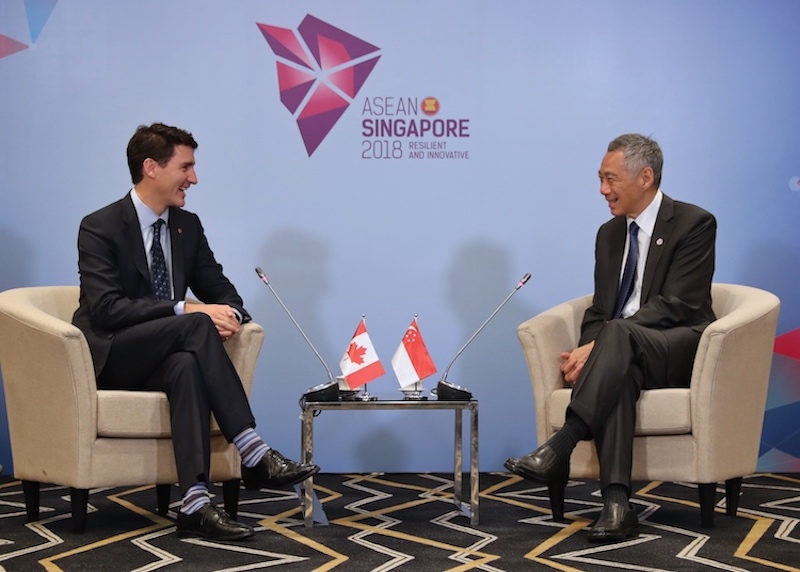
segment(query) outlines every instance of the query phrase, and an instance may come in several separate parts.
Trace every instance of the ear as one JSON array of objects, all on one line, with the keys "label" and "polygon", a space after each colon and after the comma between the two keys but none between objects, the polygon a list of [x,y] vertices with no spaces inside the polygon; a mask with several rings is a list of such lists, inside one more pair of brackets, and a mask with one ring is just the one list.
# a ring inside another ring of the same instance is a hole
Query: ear
[{"label": "ear", "polygon": [[654,173],[652,167],[646,166],[640,173],[640,180],[644,189],[652,187],[654,183]]},{"label": "ear", "polygon": [[158,168],[158,163],[154,160],[148,157],[143,163],[143,174],[148,177],[152,178],[155,177],[157,166]]}]

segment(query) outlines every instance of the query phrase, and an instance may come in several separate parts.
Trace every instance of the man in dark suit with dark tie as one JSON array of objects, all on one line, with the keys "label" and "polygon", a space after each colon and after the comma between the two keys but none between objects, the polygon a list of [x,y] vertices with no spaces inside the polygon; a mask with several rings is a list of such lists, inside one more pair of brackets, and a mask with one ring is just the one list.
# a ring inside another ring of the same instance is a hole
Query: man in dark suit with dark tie
[{"label": "man in dark suit with dark tie", "polygon": [[[247,488],[284,487],[300,482],[320,470],[316,465],[295,463],[269,447],[254,430],[255,421],[241,382],[223,346],[250,318],[236,289],[224,275],[209,246],[198,216],[183,209],[187,189],[196,182],[194,152],[198,145],[189,132],[159,123],[138,128],[128,144],[127,155],[134,188],[123,198],[83,218],[78,234],[80,302],[72,321],[85,334],[91,350],[99,389],[162,390],[168,396],[176,466],[183,497],[177,520],[178,535],[220,539],[238,539],[253,535],[252,527],[233,520],[210,503],[208,487],[210,459],[210,417],[212,412],[224,436],[237,447],[242,457],[242,477]],[[184,301],[189,288],[200,303]]]},{"label": "man in dark suit with dark tie", "polygon": [[596,240],[593,302],[584,314],[579,347],[561,354],[563,379],[574,388],[564,427],[531,454],[506,460],[505,466],[511,471],[535,482],[566,484],[571,453],[579,440],[594,439],[600,466],[600,484],[605,506],[589,532],[589,540],[599,542],[620,540],[639,534],[638,515],[630,505],[632,454],[636,405],[641,390],[668,387],[688,387],[694,357],[703,329],[715,318],[711,305],[711,285],[715,261],[716,218],[697,206],[673,200],[659,190],[663,160],[662,151],[654,140],[634,133],[618,137],[610,143],[599,170],[600,188],[614,218],[600,227]]}]

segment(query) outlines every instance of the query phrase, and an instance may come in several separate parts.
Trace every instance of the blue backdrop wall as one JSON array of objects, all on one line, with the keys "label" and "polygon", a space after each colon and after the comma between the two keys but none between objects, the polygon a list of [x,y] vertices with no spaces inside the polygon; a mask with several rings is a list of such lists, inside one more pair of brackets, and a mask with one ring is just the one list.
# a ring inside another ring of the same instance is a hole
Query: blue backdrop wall
[{"label": "blue backdrop wall", "polygon": [[[122,196],[130,187],[124,148],[137,125],[160,121],[187,128],[196,136],[199,183],[189,191],[187,208],[200,214],[217,257],[268,334],[256,373],[253,403],[261,431],[272,445],[294,455],[299,449],[298,399],[303,390],[328,376],[252,268],[259,265],[334,370],[362,314],[388,374],[369,385],[375,395],[400,396],[389,361],[414,313],[439,371],[527,271],[534,276],[454,364],[448,379],[471,389],[481,403],[481,470],[501,470],[503,460],[536,446],[532,393],[516,335],[516,325],[544,308],[591,291],[594,232],[610,215],[599,192],[596,172],[608,141],[622,132],[641,132],[656,137],[665,152],[664,192],[714,211],[719,220],[717,281],[742,283],[772,290],[784,301],[778,334],[790,336],[800,327],[800,298],[796,286],[800,199],[800,72],[800,4],[792,0],[625,1],[454,0],[424,1],[144,0],[122,3],[63,0],[1,0],[0,19],[0,287],[78,283],[75,242],[80,217]],[[357,414],[324,414],[317,420],[317,460],[325,471],[444,471],[451,468],[452,418],[445,414],[366,412]],[[798,471],[800,361],[791,349],[776,356],[760,469]],[[0,413],[0,464],[11,464],[5,418]],[[323,34],[321,65],[312,58],[317,34]]]}]

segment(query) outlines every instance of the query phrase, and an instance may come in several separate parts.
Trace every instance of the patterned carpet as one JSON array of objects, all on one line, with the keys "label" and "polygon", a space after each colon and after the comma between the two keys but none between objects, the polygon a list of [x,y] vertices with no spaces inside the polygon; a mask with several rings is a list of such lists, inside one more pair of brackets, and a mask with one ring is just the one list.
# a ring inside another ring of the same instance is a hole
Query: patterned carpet
[{"label": "patterned carpet", "polygon": [[678,483],[636,483],[637,493],[633,500],[643,525],[640,538],[612,545],[589,545],[585,528],[598,516],[600,505],[595,482],[572,481],[567,493],[567,519],[563,524],[551,521],[546,490],[506,473],[482,473],[479,522],[475,528],[452,503],[452,475],[433,474],[317,475],[315,488],[330,524],[305,529],[295,491],[242,491],[239,519],[258,527],[255,537],[241,542],[214,542],[177,539],[173,520],[155,514],[155,490],[149,487],[92,491],[86,533],[79,535],[71,532],[68,489],[42,486],[41,521],[27,524],[20,482],[4,477],[0,480],[0,570],[127,571],[236,571],[270,569],[285,571],[402,571],[631,570],[702,570],[749,571],[800,570],[800,475],[756,475],[745,479],[738,517],[725,516],[721,491],[714,529],[700,529],[695,487]]}]

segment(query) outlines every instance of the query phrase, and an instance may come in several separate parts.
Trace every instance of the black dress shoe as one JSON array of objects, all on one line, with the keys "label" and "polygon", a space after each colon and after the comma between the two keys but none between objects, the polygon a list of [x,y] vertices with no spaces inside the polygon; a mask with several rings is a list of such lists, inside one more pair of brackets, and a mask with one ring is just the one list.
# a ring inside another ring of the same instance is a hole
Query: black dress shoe
[{"label": "black dress shoe", "polygon": [[623,504],[606,502],[598,520],[591,528],[588,535],[588,539],[593,542],[609,542],[620,541],[629,538],[638,536],[639,532],[639,526],[637,512],[627,503]]},{"label": "black dress shoe", "polygon": [[569,458],[561,459],[549,445],[545,444],[533,452],[521,458],[509,458],[504,465],[508,470],[527,479],[546,484],[566,484],[569,476],[570,465]]},{"label": "black dress shoe", "polygon": [[248,525],[240,523],[228,517],[226,513],[209,503],[190,515],[178,511],[176,532],[180,538],[189,537],[200,537],[211,540],[236,540],[251,537],[254,533],[253,528]]},{"label": "black dress shoe", "polygon": [[314,464],[301,464],[286,458],[274,449],[270,449],[254,467],[249,468],[242,465],[241,472],[245,487],[249,489],[268,488],[281,488],[291,486],[300,482],[319,472],[319,467]]}]

